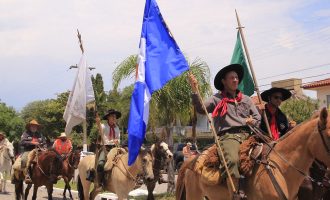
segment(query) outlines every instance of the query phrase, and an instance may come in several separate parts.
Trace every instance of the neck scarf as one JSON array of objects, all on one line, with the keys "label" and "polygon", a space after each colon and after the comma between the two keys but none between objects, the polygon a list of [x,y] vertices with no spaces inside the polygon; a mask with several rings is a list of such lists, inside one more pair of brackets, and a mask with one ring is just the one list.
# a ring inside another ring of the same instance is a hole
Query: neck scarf
[{"label": "neck scarf", "polygon": [[109,125],[110,129],[109,134],[109,138],[110,140],[115,139],[115,125]]},{"label": "neck scarf", "polygon": [[222,99],[217,105],[212,114],[213,119],[214,118],[219,115],[219,111],[221,111],[220,113],[220,117],[223,117],[227,112],[227,106],[228,102],[240,102],[242,99],[242,93],[239,91],[234,99],[232,98],[228,98],[225,91],[222,91],[221,94],[223,98]]},{"label": "neck scarf", "polygon": [[274,140],[278,140],[280,135],[278,129],[276,120],[277,110],[275,107],[269,104],[267,104],[267,108],[271,116],[270,125],[270,129]]}]

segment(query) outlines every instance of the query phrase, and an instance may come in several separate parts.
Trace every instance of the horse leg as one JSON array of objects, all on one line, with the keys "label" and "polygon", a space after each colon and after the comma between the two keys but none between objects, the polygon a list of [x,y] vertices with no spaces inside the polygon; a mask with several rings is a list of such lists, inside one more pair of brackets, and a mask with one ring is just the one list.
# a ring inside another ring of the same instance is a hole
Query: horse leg
[{"label": "horse leg", "polygon": [[2,172],[0,172],[0,192],[4,191],[3,190],[3,183],[4,177]]},{"label": "horse leg", "polygon": [[36,200],[37,198],[37,196],[38,186],[34,185],[33,189],[33,193],[32,200]]},{"label": "horse leg", "polygon": [[[29,193],[30,189],[32,186],[32,184],[28,184],[25,190],[25,194],[24,197],[25,195],[24,199],[27,200],[28,198]],[[23,185],[23,180],[22,183]]]},{"label": "horse leg", "polygon": [[72,200],[73,198],[71,191],[71,187],[69,183],[67,185],[69,193],[70,199]]},{"label": "horse leg", "polygon": [[7,174],[9,174],[8,171],[5,171],[4,173],[3,186],[3,191],[2,189],[3,193],[7,193],[6,188],[6,184],[7,180],[6,182],[7,178]]},{"label": "horse leg", "polygon": [[94,200],[97,195],[101,192],[102,192],[102,187],[100,187],[96,188],[95,185],[91,193],[90,194],[90,199],[93,200]]},{"label": "horse leg", "polygon": [[15,184],[15,198],[16,200],[20,200],[22,199],[24,195],[23,194],[23,182],[24,181],[20,180]]},{"label": "horse leg", "polygon": [[156,183],[154,179],[153,181],[149,182],[147,182],[146,186],[147,184],[148,195],[147,200],[154,200],[154,196],[153,193]]},{"label": "horse leg", "polygon": [[52,199],[53,188],[53,184],[48,184],[46,185],[48,196],[48,200],[52,200],[53,198]]}]

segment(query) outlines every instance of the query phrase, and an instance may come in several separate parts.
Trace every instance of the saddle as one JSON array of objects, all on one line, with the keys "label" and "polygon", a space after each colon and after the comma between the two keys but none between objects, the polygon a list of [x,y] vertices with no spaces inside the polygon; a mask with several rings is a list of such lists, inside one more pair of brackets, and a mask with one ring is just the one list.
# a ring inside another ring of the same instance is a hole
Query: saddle
[{"label": "saddle", "polygon": [[[225,172],[223,165],[219,158],[216,143],[206,150],[202,152],[202,154],[196,159],[195,164],[192,169],[194,171],[201,175],[201,181],[208,185],[216,185],[221,183],[223,175]],[[250,136],[247,140],[243,141],[240,147],[239,153],[240,163],[240,173],[246,177],[251,176],[254,166],[257,162],[261,162],[267,158],[271,148],[267,145],[260,143],[258,137],[254,136]]]},{"label": "saddle", "polygon": [[119,158],[123,155],[127,153],[126,149],[118,147],[115,147],[114,149],[113,147],[107,155],[107,159],[106,163],[104,167],[104,171],[109,172],[112,170],[113,166],[117,164],[119,162]]}]

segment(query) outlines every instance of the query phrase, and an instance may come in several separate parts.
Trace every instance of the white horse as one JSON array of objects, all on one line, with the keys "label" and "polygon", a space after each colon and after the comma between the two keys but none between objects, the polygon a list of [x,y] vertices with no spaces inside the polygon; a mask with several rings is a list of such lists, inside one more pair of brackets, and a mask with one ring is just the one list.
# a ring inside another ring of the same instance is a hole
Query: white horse
[{"label": "white horse", "polygon": [[14,161],[14,149],[13,144],[8,141],[5,145],[0,148],[0,192],[7,193],[6,188],[6,181],[9,174],[10,176],[11,167],[12,169],[12,164]]}]

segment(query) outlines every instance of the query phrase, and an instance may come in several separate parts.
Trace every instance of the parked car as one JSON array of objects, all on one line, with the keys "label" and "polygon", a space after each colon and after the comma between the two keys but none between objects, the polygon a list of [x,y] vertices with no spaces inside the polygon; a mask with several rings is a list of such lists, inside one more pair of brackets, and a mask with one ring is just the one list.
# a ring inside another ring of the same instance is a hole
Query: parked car
[{"label": "parked car", "polygon": [[[186,145],[186,143],[177,143],[179,144],[174,144],[174,153],[173,157],[174,161],[174,168],[175,170],[179,170],[184,160],[184,157],[182,151],[183,149]],[[193,155],[195,155],[197,154],[196,145],[194,144],[192,144],[191,150]]]}]

